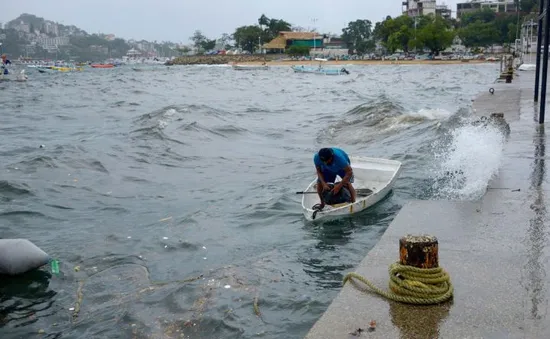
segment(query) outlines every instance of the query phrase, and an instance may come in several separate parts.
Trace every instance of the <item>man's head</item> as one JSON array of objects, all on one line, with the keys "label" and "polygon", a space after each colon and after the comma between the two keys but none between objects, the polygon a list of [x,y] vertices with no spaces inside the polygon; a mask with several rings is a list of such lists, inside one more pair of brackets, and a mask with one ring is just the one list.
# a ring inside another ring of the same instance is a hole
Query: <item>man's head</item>
[{"label": "man's head", "polygon": [[327,164],[329,164],[333,161],[332,160],[334,154],[332,149],[330,148],[323,148],[319,150],[318,154],[321,161]]},{"label": "man's head", "polygon": [[1,57],[4,61],[7,57],[6,54],[2,54]]}]

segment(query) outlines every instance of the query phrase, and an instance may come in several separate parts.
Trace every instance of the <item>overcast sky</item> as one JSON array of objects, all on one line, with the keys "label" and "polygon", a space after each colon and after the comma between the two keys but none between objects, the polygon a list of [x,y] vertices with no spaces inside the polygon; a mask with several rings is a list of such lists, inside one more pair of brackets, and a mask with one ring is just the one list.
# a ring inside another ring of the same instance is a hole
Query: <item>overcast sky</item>
[{"label": "overcast sky", "polygon": [[[283,19],[294,25],[305,27],[316,27],[318,31],[325,33],[341,33],[341,29],[350,21],[358,19],[369,19],[374,23],[381,20],[387,15],[396,16],[400,14],[402,0],[224,0],[94,0],[90,1],[76,0],[8,0],[3,3],[0,12],[0,22],[5,23],[16,18],[23,13],[28,13],[67,25],[74,25],[91,33],[111,33],[126,39],[165,40],[176,42],[189,43],[189,38],[196,29],[200,30],[209,38],[218,38],[223,33],[233,33],[237,26],[257,24],[257,20],[263,12],[269,18]],[[437,1],[439,5],[445,3],[450,6],[454,17],[458,0]]]}]

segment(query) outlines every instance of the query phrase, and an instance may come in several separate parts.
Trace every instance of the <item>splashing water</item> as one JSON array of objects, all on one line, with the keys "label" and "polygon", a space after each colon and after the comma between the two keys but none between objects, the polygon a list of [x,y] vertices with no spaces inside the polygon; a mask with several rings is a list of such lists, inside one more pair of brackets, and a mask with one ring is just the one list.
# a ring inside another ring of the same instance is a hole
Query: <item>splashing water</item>
[{"label": "splashing water", "polygon": [[448,135],[435,145],[438,150],[435,154],[437,167],[433,172],[436,180],[433,186],[434,198],[461,200],[476,200],[483,196],[489,182],[498,172],[502,159],[505,136],[498,128],[491,125],[478,125],[466,124],[449,132]]}]

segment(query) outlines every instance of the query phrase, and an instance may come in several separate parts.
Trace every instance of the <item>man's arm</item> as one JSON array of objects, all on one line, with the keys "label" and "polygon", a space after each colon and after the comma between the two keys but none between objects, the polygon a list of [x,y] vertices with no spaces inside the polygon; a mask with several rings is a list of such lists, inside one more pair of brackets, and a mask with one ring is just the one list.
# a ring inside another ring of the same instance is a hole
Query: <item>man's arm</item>
[{"label": "man's arm", "polygon": [[316,168],[317,176],[322,186],[326,185],[326,183],[325,181],[322,173],[321,168],[320,166],[316,166]]},{"label": "man's arm", "polygon": [[349,182],[353,174],[353,170],[352,170],[351,166],[348,165],[348,166],[344,168],[345,173],[346,173],[344,177],[342,179],[339,184],[334,187],[335,194],[336,193],[338,193],[340,191],[344,184],[350,183]]}]

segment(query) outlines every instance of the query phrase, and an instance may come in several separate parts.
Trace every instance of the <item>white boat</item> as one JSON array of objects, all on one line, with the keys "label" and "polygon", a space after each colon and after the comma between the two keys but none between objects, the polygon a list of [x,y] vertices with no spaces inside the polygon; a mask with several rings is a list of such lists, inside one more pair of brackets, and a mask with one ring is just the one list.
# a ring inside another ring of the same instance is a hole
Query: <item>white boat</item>
[{"label": "white boat", "polygon": [[344,68],[325,68],[322,63],[328,61],[328,59],[320,58],[315,58],[316,61],[320,61],[318,67],[310,67],[302,65],[299,66],[295,65],[290,68],[296,73],[308,73],[324,75],[346,75],[350,72]]},{"label": "white boat", "polygon": [[519,71],[535,71],[536,69],[536,64],[531,64],[523,63],[525,64],[521,64],[518,68]]},{"label": "white boat", "polygon": [[357,156],[350,158],[354,176],[354,181],[353,186],[357,193],[356,199],[355,203],[344,203],[336,205],[326,205],[321,211],[313,207],[321,202],[316,191],[317,177],[313,180],[304,192],[297,192],[303,194],[302,203],[303,213],[306,219],[310,221],[331,217],[336,217],[354,214],[362,211],[374,205],[386,196],[391,190],[401,171],[401,162],[393,160]]},{"label": "white boat", "polygon": [[269,66],[265,65],[232,65],[232,68],[235,70],[268,70],[269,68]]}]

